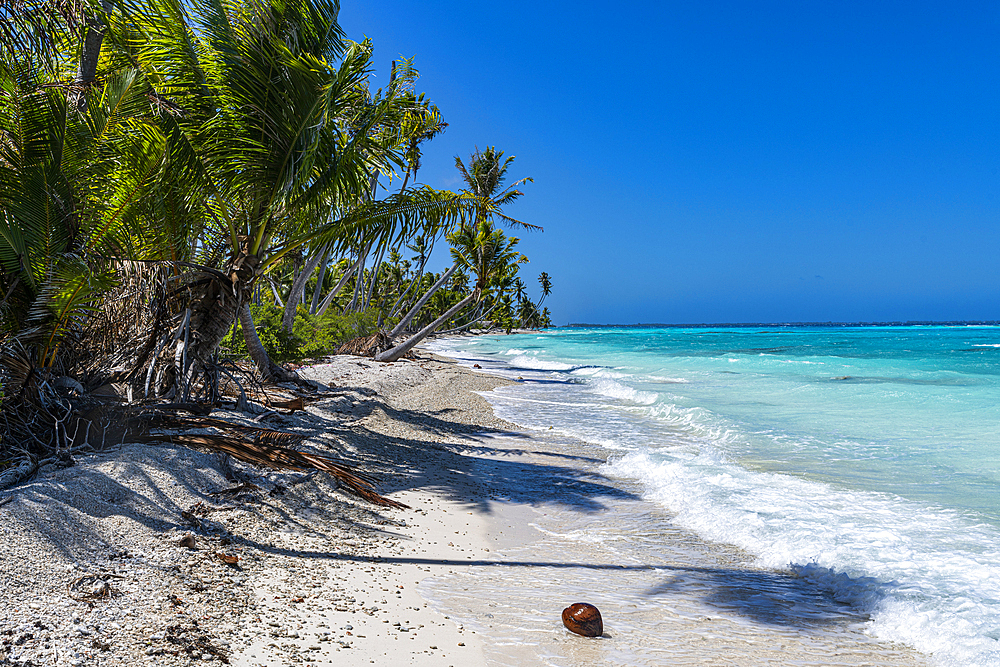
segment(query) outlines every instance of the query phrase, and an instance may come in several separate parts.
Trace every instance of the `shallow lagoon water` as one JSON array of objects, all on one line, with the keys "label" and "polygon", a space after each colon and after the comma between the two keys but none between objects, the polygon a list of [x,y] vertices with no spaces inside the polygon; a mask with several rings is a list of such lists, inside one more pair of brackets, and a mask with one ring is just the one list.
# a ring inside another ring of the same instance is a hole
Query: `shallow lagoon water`
[{"label": "shallow lagoon water", "polygon": [[[681,585],[673,567],[696,561],[696,554],[674,554],[681,532],[733,547],[732,562],[719,562],[717,570],[748,564],[783,575],[749,584],[731,599],[726,623],[763,624],[794,635],[802,629],[783,619],[788,605],[822,621],[823,632],[858,626],[874,639],[911,645],[941,665],[1000,665],[1000,456],[1000,329],[988,327],[780,328],[745,329],[574,329],[526,335],[448,339],[433,343],[438,351],[525,382],[487,394],[498,415],[538,433],[537,449],[594,460],[591,483],[599,485],[600,511],[579,507],[580,494],[560,500],[557,490],[547,489],[530,522],[539,536],[526,547],[534,560],[571,547],[599,564],[665,565],[659,569],[573,572],[582,593],[619,576],[608,595],[636,596],[630,642],[615,642],[613,664],[650,664],[675,651],[649,632],[670,619],[727,609],[717,587],[706,585],[705,608],[678,611],[658,591]],[[518,577],[507,571],[495,583],[541,592],[545,578],[527,566]],[[513,617],[491,629],[506,628],[512,644],[524,641],[523,623]],[[460,587],[453,582],[428,593],[457,604]],[[820,589],[841,608],[809,597]],[[564,654],[554,650],[543,662],[563,664]],[[524,490],[547,482],[527,479]],[[522,594],[516,606],[533,606]]]}]

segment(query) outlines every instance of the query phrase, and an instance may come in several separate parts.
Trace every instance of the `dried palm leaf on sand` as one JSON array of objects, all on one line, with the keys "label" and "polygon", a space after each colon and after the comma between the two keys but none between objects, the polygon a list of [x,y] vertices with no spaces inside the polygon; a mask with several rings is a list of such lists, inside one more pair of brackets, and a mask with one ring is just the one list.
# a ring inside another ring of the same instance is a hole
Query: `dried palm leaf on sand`
[{"label": "dried palm leaf on sand", "polygon": [[337,350],[336,354],[344,354],[349,355],[371,357],[392,347],[392,340],[384,331],[379,331],[371,335],[355,338],[342,344]]},{"label": "dried palm leaf on sand", "polygon": [[306,438],[303,434],[284,432],[262,427],[247,426],[226,421],[222,419],[207,417],[186,418],[163,414],[154,414],[139,417],[145,428],[178,429],[207,428],[214,428],[231,434],[240,437],[252,439],[256,443],[278,446],[290,446],[298,444]]},{"label": "dried palm leaf on sand", "polygon": [[373,481],[326,456],[297,451],[277,445],[273,445],[257,440],[250,442],[236,437],[206,434],[143,435],[132,439],[141,442],[166,442],[209,451],[226,453],[241,461],[270,468],[301,471],[314,469],[326,472],[341,482],[352,493],[377,505],[394,508],[409,509],[408,505],[383,497],[375,491]]}]

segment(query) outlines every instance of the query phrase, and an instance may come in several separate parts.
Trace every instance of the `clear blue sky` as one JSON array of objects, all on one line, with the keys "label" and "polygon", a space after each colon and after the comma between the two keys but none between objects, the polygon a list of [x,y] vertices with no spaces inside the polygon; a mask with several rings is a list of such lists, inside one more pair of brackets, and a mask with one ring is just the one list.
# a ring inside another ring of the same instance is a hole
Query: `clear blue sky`
[{"label": "clear blue sky", "polygon": [[526,3],[459,1],[342,0],[341,23],[351,39],[372,38],[383,85],[392,59],[412,55],[422,76],[418,87],[439,105],[450,127],[426,146],[420,180],[435,187],[461,188],[452,158],[492,144],[517,157],[510,172],[535,179],[509,214],[544,227],[544,233],[521,234],[521,249],[531,260],[521,272],[537,295],[537,274],[547,270],[555,286],[547,302],[555,322],[637,323],[1000,319],[1000,6],[995,2],[792,1],[595,3],[557,0]]}]

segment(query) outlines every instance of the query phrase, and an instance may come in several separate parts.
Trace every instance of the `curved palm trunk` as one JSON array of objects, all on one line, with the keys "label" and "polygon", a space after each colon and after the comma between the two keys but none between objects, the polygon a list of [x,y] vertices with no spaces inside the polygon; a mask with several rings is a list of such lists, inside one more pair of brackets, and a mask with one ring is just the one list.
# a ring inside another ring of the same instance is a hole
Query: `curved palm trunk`
[{"label": "curved palm trunk", "polygon": [[283,310],[282,325],[286,332],[292,333],[295,315],[298,305],[303,298],[306,285],[312,273],[319,264],[324,255],[318,252],[308,258],[302,269],[296,276],[291,288]]},{"label": "curved palm trunk", "polygon": [[392,362],[398,360],[443,324],[464,308],[475,299],[475,291],[463,299],[433,322],[401,344],[375,356],[375,361],[386,362]]},{"label": "curved palm trunk", "polygon": [[191,334],[189,343],[186,347],[187,367],[193,364],[204,364],[216,350],[223,339],[231,329],[237,318],[239,305],[247,300],[248,295],[239,294],[234,282],[224,281],[220,278],[209,281],[199,297],[192,300],[189,324]]},{"label": "curved palm trunk", "polygon": [[[294,381],[298,378],[271,361],[257,336],[249,306],[252,286],[247,279],[251,274],[257,260],[249,259],[227,276],[219,273],[211,275],[211,279],[201,281],[202,286],[192,296],[180,327],[166,335],[168,343],[160,358],[167,368],[157,377],[172,378],[171,383],[176,390],[175,395],[182,396],[187,390],[191,381],[200,373],[204,372],[222,340],[239,319],[251,358],[266,380]],[[152,374],[152,368],[144,372],[147,377]],[[178,365],[178,356],[183,360]]]},{"label": "curved palm trunk", "polygon": [[436,235],[431,241],[430,246],[425,256],[423,257],[415,276],[409,282],[406,289],[395,302],[390,310],[389,318],[394,317],[402,306],[406,297],[410,292],[419,282],[423,274],[427,259],[433,251],[437,239]]},{"label": "curved palm trunk", "polygon": [[132,380],[144,383],[144,391],[148,393],[152,385],[154,396],[172,395],[181,398],[186,395],[194,378],[204,371],[222,340],[232,328],[237,318],[242,296],[236,287],[239,281],[234,272],[232,277],[218,272],[206,273],[197,272],[180,292],[186,295],[176,312],[174,321],[157,319],[155,330],[147,344],[148,349],[156,348],[151,357],[144,354],[139,355],[136,366],[131,373]]},{"label": "curved palm trunk", "polygon": [[485,322],[486,318],[501,304],[498,303],[493,306],[486,312],[480,315],[475,316],[472,320],[465,324],[455,328],[442,332],[442,334],[446,334],[465,330],[480,322]]},{"label": "curved palm trunk", "polygon": [[255,365],[265,380],[289,381],[295,379],[293,374],[271,361],[256,332],[255,326],[248,302],[244,302],[241,306],[239,312],[239,319],[249,354]]},{"label": "curved palm trunk", "polygon": [[347,269],[337,284],[325,298],[316,313],[317,317],[322,317],[334,299],[350,278],[360,266],[361,259],[353,265]]},{"label": "curved palm trunk", "polygon": [[407,313],[390,333],[390,337],[396,337],[405,330],[410,324],[419,311],[433,295],[451,276],[460,266],[456,263],[443,274],[434,284],[417,302]]},{"label": "curved palm trunk", "polygon": [[314,290],[310,307],[310,314],[316,314],[319,306],[324,278],[329,265],[330,251],[326,250],[324,253],[323,259],[321,262],[316,286]]},{"label": "curved palm trunk", "polygon": [[384,256],[386,248],[383,248],[378,258],[371,271],[372,275],[369,287],[361,308],[362,312],[367,310],[369,307],[371,299],[374,293],[382,266]]}]

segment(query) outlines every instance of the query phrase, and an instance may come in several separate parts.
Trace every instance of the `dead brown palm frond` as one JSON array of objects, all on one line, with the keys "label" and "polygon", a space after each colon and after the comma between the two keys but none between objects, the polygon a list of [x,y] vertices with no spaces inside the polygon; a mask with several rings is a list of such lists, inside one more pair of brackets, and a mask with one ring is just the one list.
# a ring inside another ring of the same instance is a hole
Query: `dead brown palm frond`
[{"label": "dead brown palm frond", "polygon": [[294,450],[288,448],[259,441],[250,442],[236,437],[207,434],[142,435],[133,439],[139,442],[167,442],[193,448],[225,453],[247,463],[279,470],[292,470],[301,471],[314,469],[326,472],[341,482],[352,493],[377,505],[394,508],[409,509],[406,505],[384,497],[374,491],[373,481],[328,457]]},{"label": "dead brown palm frond", "polygon": [[246,426],[211,417],[200,417],[188,418],[162,414],[158,414],[150,416],[140,417],[146,428],[167,428],[174,429],[197,428],[213,428],[266,445],[281,446],[289,446],[301,443],[306,437],[301,434],[278,431],[270,428]]},{"label": "dead brown palm frond", "polygon": [[9,397],[20,393],[22,388],[33,374],[35,369],[34,361],[30,352],[24,346],[19,339],[15,338],[8,341],[0,349],[0,380],[4,389],[5,396]]},{"label": "dead brown palm frond", "polygon": [[386,332],[379,331],[369,336],[359,337],[346,342],[337,349],[336,354],[345,354],[359,356],[373,357],[377,354],[386,351],[392,347],[392,341]]},{"label": "dead brown palm frond", "polygon": [[276,398],[266,397],[263,403],[266,407],[289,410],[287,411],[292,412],[298,410],[304,410],[305,406],[305,402],[303,398],[298,396],[285,400],[278,399]]}]

